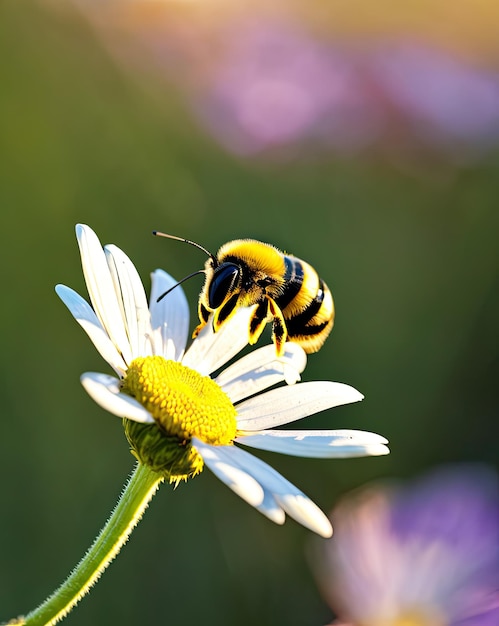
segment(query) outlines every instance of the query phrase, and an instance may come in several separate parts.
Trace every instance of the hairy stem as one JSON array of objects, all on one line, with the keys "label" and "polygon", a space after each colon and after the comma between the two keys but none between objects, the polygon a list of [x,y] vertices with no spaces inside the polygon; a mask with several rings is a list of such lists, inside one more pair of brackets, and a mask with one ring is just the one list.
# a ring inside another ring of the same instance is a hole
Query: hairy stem
[{"label": "hairy stem", "polygon": [[121,496],[110,517],[90,548],[63,584],[37,608],[15,623],[27,626],[52,626],[64,618],[78,602],[90,589],[120,550],[141,518],[151,499],[162,481],[162,477],[145,466],[138,464],[125,487]]}]

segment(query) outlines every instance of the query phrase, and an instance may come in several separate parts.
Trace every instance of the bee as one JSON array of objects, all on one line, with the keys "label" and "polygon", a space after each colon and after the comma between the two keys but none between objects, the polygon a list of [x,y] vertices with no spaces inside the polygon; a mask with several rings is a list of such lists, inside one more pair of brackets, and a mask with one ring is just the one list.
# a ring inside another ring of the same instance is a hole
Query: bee
[{"label": "bee", "polygon": [[[307,353],[316,352],[321,348],[333,327],[335,310],[331,292],[314,268],[305,261],[281,251],[273,245],[250,239],[233,240],[221,246],[215,256],[202,246],[190,240],[155,231],[155,235],[171,238],[197,247],[209,255],[204,268],[185,277],[179,284],[197,274],[205,273],[205,281],[198,302],[199,324],[194,331],[193,338],[208,324],[211,315],[215,333],[232,317],[238,308],[256,305],[249,323],[249,344],[256,344],[267,323],[272,323],[272,337],[278,357],[283,355],[285,341],[298,343]],[[158,301],[168,294],[171,289],[159,296]]]}]

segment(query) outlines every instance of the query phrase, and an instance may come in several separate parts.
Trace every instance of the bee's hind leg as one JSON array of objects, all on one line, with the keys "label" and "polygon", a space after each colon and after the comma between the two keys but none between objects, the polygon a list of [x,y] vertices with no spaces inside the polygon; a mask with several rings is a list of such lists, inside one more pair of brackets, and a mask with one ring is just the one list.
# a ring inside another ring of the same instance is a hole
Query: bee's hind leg
[{"label": "bee's hind leg", "polygon": [[273,300],[269,298],[269,312],[272,317],[273,322],[272,327],[272,338],[276,348],[276,355],[281,357],[284,353],[284,346],[288,336],[285,320],[281,310]]},{"label": "bee's hind leg", "polygon": [[249,344],[252,345],[256,343],[260,337],[266,324],[269,320],[269,303],[267,299],[259,302],[250,319],[249,332]]}]

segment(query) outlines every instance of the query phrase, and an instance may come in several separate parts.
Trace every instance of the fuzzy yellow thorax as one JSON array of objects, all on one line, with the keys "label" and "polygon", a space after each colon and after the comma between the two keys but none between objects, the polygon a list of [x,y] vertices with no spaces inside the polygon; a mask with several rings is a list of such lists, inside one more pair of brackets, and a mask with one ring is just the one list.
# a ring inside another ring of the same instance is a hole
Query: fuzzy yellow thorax
[{"label": "fuzzy yellow thorax", "polygon": [[123,391],[133,397],[145,407],[155,419],[155,424],[142,424],[128,419],[124,420],[126,435],[132,448],[132,452],[140,462],[163,474],[169,481],[177,483],[201,472],[203,468],[203,459],[191,443],[193,436],[211,445],[230,445],[236,434],[236,411],[229,398],[213,380],[177,362],[167,360],[160,356],[137,357],[130,365],[122,384]]}]

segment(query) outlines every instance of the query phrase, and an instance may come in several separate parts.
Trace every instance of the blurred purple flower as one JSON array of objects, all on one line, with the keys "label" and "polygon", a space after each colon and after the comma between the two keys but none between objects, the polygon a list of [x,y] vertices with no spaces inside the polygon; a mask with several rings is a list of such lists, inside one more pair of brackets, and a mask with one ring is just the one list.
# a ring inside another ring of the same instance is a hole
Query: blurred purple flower
[{"label": "blurred purple flower", "polygon": [[276,23],[244,25],[229,30],[224,41],[224,54],[215,66],[205,88],[194,101],[197,114],[216,137],[230,149],[238,153],[251,153],[312,138],[322,139],[326,136],[340,146],[353,149],[371,142],[374,135],[379,133],[379,112],[375,103],[370,101],[352,59],[329,46],[314,39],[297,28]]},{"label": "blurred purple flower", "polygon": [[385,486],[373,487],[344,499],[333,513],[336,534],[327,543],[319,580],[325,597],[344,625],[359,626],[497,626],[499,622],[499,507],[497,474],[475,466],[441,470],[406,489]]},{"label": "blurred purple flower", "polygon": [[373,145],[379,148],[401,150],[413,144],[447,152],[470,148],[470,152],[491,146],[499,140],[499,73],[474,68],[443,50],[404,42],[386,43],[355,48],[353,41],[348,49],[318,41],[297,26],[281,23],[250,24],[243,22],[226,31],[223,40],[223,51],[200,88],[190,93],[193,107],[200,121],[229,150],[242,154],[253,154],[273,148],[312,142],[340,152],[356,152]]},{"label": "blurred purple flower", "polygon": [[416,133],[432,143],[446,140],[495,142],[499,137],[499,74],[479,69],[475,69],[447,53],[418,44],[400,43],[386,48],[372,57],[370,63],[374,79],[385,93],[387,98],[404,114]]},{"label": "blurred purple flower", "polygon": [[320,38],[295,17],[251,6],[250,10],[233,8],[217,18],[208,11],[199,15],[193,8],[192,19],[169,4],[107,1],[103,4],[74,0],[127,68],[154,67],[184,94],[201,125],[230,152],[249,156],[270,151],[281,157],[309,146],[346,154],[370,150],[399,157],[431,152],[465,162],[499,143],[499,70],[474,67],[472,62],[449,51],[402,34],[389,40],[364,38],[360,35],[335,40],[323,30]]}]

